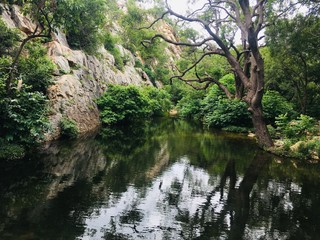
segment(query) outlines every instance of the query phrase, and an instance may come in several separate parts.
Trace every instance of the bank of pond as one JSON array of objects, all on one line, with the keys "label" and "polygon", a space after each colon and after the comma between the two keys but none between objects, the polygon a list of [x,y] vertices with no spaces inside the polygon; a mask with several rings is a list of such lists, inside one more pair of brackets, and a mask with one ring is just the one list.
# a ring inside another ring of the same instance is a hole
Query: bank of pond
[{"label": "bank of pond", "polygon": [[259,149],[254,139],[248,138],[246,134],[237,134],[205,129],[197,124],[173,118],[167,118],[103,129],[94,134],[71,140],[62,140],[49,143],[39,152],[18,161],[0,161],[0,239],[174,239],[317,239],[320,228],[318,217],[320,213],[320,195],[318,188],[320,181],[320,163],[295,160],[275,156]]}]

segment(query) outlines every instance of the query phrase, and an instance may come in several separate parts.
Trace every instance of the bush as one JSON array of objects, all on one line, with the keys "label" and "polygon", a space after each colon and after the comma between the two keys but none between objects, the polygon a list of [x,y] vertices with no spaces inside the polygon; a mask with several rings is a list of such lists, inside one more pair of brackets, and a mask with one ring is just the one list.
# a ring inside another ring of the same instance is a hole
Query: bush
[{"label": "bush", "polygon": [[116,46],[117,40],[112,36],[110,32],[108,32],[104,34],[104,46],[114,57],[115,61],[115,65],[119,70],[123,70],[124,64],[124,62],[120,52],[118,48],[116,48]]},{"label": "bush", "polygon": [[147,87],[141,88],[134,86],[128,86],[110,85],[108,89],[104,95],[96,101],[100,110],[101,119],[104,124],[109,125],[118,124],[126,122],[133,122],[153,116],[164,116],[171,108],[170,96],[165,90],[152,87]]},{"label": "bush", "polygon": [[237,133],[248,133],[250,129],[247,127],[232,126],[228,126],[221,129],[224,131],[234,132]]},{"label": "bush", "polygon": [[315,119],[306,115],[302,115],[302,114],[297,118],[293,120],[289,121],[287,114],[283,114],[285,115],[280,115],[276,118],[276,122],[277,130],[282,136],[286,138],[300,140],[304,140],[309,135],[315,134],[318,130],[317,128]]},{"label": "bush", "polygon": [[26,49],[28,50],[28,55],[20,59],[18,66],[18,71],[20,72],[20,76],[24,84],[26,84],[30,87],[29,91],[38,91],[44,93],[46,93],[47,88],[52,84],[52,74],[55,67],[47,55],[47,49],[42,46],[38,43],[33,42],[27,45]]},{"label": "bush", "polygon": [[263,107],[264,117],[268,125],[269,124],[274,124],[275,122],[276,117],[280,115],[281,114],[286,114],[286,112],[289,117],[293,117],[297,114],[296,113],[293,109],[293,104],[288,102],[284,97],[280,95],[280,93],[276,91],[269,90],[264,94],[263,101],[262,100]]},{"label": "bush", "polygon": [[4,97],[0,99],[0,122],[4,123],[0,127],[0,137],[2,137],[8,142],[20,143],[29,146],[33,146],[42,140],[43,140],[44,134],[48,128],[47,109],[47,99],[42,93],[38,92],[28,92],[22,89],[22,91],[14,93],[14,95],[10,97]]},{"label": "bush", "polygon": [[9,160],[14,160],[23,158],[25,155],[25,149],[23,146],[16,144],[12,144],[8,143],[5,141],[0,139],[0,159]]},{"label": "bush", "polygon": [[319,150],[320,142],[319,140],[310,140],[312,141],[302,142],[300,143],[295,154],[298,157],[303,159],[307,159],[313,157],[311,156],[315,154],[319,156]]},{"label": "bush", "polygon": [[267,125],[267,128],[271,137],[274,138],[278,137],[277,136],[277,132],[275,128],[271,125]]},{"label": "bush", "polygon": [[171,110],[172,105],[170,100],[170,96],[165,90],[152,87],[146,87],[142,89],[142,93],[147,97],[148,101],[149,108],[151,116],[163,116]]},{"label": "bush", "polygon": [[207,99],[205,101],[205,105],[204,109],[205,113],[204,118],[204,122],[208,127],[222,128],[230,126],[250,127],[251,125],[250,115],[247,109],[247,105],[243,102],[239,100],[235,99],[229,99],[218,97],[219,98]]},{"label": "bush", "polygon": [[79,130],[75,121],[71,119],[67,118],[63,118],[60,120],[61,136],[63,137],[72,139],[77,137],[79,133]]},{"label": "bush", "polygon": [[17,32],[7,27],[5,23],[4,23],[2,19],[0,19],[0,43],[1,41],[0,48],[0,56],[7,55],[9,55],[13,49],[17,44],[17,43],[20,38]]},{"label": "bush", "polygon": [[124,122],[132,122],[136,120],[150,116],[150,110],[147,97],[142,94],[137,87],[133,86],[128,86],[110,85],[109,87],[103,96],[97,100],[97,104],[100,111],[101,120],[105,124],[109,125],[118,124]]},{"label": "bush", "polygon": [[204,92],[198,91],[189,91],[184,93],[184,95],[177,105],[177,108],[180,116],[184,118],[196,120],[202,120],[202,116],[203,108],[202,102],[204,97]]},{"label": "bush", "polygon": [[[17,67],[17,71],[11,83],[12,83],[10,94],[7,91],[5,86],[9,76],[9,70],[12,64],[12,56],[19,39],[17,34],[5,27],[0,20],[0,37],[1,41],[0,54],[0,77],[0,137],[2,140],[2,156],[12,153],[12,158],[21,158],[24,154],[24,149],[35,148],[44,138],[44,134],[48,129],[49,125],[47,115],[48,111],[47,106],[47,99],[44,94],[47,88],[51,83],[51,74],[53,70],[53,65],[47,56],[46,49],[42,47],[34,41],[30,41],[25,47],[22,54],[19,59]],[[22,86],[17,89],[17,82],[22,82]]]}]

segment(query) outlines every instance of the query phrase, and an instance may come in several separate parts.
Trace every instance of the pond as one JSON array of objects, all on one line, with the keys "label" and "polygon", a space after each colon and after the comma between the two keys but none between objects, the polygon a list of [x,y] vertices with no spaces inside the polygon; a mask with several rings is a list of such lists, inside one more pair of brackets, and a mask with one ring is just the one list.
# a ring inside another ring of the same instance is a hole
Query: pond
[{"label": "pond", "polygon": [[313,239],[319,239],[320,227],[320,165],[275,157],[259,150],[254,141],[245,136],[206,130],[197,125],[176,119],[164,119],[141,124],[104,130],[95,136],[89,136],[73,141],[60,141],[48,144],[44,151],[17,162],[0,162],[0,239],[70,240],[75,239]]}]

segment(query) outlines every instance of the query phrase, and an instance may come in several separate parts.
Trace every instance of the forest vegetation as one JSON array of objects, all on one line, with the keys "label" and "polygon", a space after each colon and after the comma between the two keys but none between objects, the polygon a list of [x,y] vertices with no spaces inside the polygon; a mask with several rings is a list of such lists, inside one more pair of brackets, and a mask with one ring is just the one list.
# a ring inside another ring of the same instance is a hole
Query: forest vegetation
[{"label": "forest vegetation", "polygon": [[[139,7],[140,1],[130,0],[126,1],[126,11],[119,9],[116,1],[100,0],[48,0],[40,1],[36,0],[16,1],[0,1],[10,6],[17,4],[38,23],[40,30],[26,36],[8,27],[0,18],[0,158],[17,158],[23,156],[25,152],[43,141],[46,132],[51,127],[47,117],[50,109],[48,104],[47,87],[53,84],[52,77],[54,65],[47,56],[44,43],[51,41],[51,34],[56,28],[63,29],[71,48],[82,50],[91,55],[99,55],[98,50],[101,45],[114,56],[116,68],[122,72],[127,59],[121,55],[117,45],[121,45],[139,57],[135,63],[135,68],[141,68],[148,76],[155,87],[143,87],[110,85],[103,95],[95,101],[100,111],[102,124],[108,127],[157,116],[167,116],[170,109],[177,109],[179,117],[203,123],[206,127],[238,132],[255,132],[259,145],[274,152],[300,158],[310,158],[320,155],[319,125],[320,111],[320,28],[319,3],[315,1],[251,1],[242,0],[207,1],[202,8],[185,15],[178,14],[164,1],[155,1],[153,8],[147,9]],[[78,135],[77,125],[72,119],[64,118],[60,124],[62,136],[74,138]],[[177,39],[168,39],[158,27],[163,20],[173,28]],[[173,45],[180,49],[179,57],[168,56],[166,49]],[[207,32],[205,36],[187,23],[196,22]],[[124,32],[118,36],[114,30],[115,23]],[[240,31],[240,44],[235,38]],[[303,13],[298,9],[302,6],[306,9]]]}]

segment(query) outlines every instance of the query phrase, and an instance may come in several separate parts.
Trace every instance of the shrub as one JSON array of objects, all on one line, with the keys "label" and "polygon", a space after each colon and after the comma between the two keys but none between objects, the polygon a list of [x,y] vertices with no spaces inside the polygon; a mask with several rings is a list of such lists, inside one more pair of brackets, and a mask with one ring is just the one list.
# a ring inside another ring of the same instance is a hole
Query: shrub
[{"label": "shrub", "polygon": [[47,56],[47,49],[40,45],[40,43],[33,42],[27,45],[26,48],[28,51],[28,55],[20,59],[18,66],[18,70],[22,79],[24,84],[26,84],[30,87],[29,91],[38,91],[46,94],[47,87],[52,84],[52,74],[55,66]]},{"label": "shrub", "polygon": [[17,32],[7,27],[5,23],[4,23],[2,19],[0,19],[0,43],[1,41],[0,48],[0,56],[7,55],[9,55],[17,43],[20,38]]},{"label": "shrub", "polygon": [[177,105],[178,102],[185,96],[186,90],[185,90],[187,86],[183,83],[180,81],[173,81],[172,84],[168,85],[164,85],[166,86],[164,87],[166,90],[170,95],[170,99],[173,104]]},{"label": "shrub", "polygon": [[60,120],[61,136],[63,137],[72,139],[77,137],[79,133],[79,130],[75,121],[71,119],[67,118],[63,118]]},{"label": "shrub", "polygon": [[286,114],[286,112],[289,117],[291,117],[297,114],[296,113],[293,109],[293,104],[288,102],[284,97],[280,95],[280,93],[276,91],[268,90],[264,95],[262,103],[263,105],[264,118],[268,124],[274,124],[275,122],[276,117],[280,115],[281,114]]},{"label": "shrub", "polygon": [[23,146],[16,144],[12,144],[8,143],[5,141],[0,139],[0,159],[9,160],[14,160],[23,158],[25,155],[25,149]]},{"label": "shrub", "polygon": [[313,118],[306,115],[302,115],[302,114],[296,119],[289,121],[287,114],[283,114],[285,115],[279,115],[276,119],[277,131],[279,131],[281,135],[287,138],[292,139],[304,139],[309,135],[315,134],[318,130],[316,126],[316,122]]},{"label": "shrub", "polygon": [[137,87],[133,86],[128,86],[110,85],[109,87],[103,96],[97,100],[97,104],[100,111],[101,120],[105,124],[109,125],[118,124],[124,122],[132,122],[136,120],[150,116],[150,109],[148,105],[148,101],[147,97],[142,94]]},{"label": "shrub", "polygon": [[171,108],[172,105],[170,100],[170,96],[165,90],[152,87],[146,87],[142,89],[142,93],[147,97],[150,113],[153,116],[163,116],[167,113],[168,113]]},{"label": "shrub", "polygon": [[301,142],[298,147],[296,155],[300,158],[306,159],[311,158],[311,157],[314,153],[319,154],[318,150],[319,148],[320,143],[319,140],[311,140],[313,141]]},{"label": "shrub", "polygon": [[185,92],[181,100],[178,102],[177,107],[180,116],[184,118],[196,120],[200,120],[202,119],[202,115],[203,107],[202,103],[204,96],[204,92],[198,91],[189,91]]},{"label": "shrub", "polygon": [[116,48],[116,44],[117,42],[116,38],[113,37],[110,32],[106,32],[104,35],[104,46],[114,57],[115,61],[115,65],[119,70],[123,70],[124,65],[124,61],[118,48]]},{"label": "shrub", "polygon": [[108,125],[118,124],[125,122],[133,122],[153,116],[162,116],[166,114],[171,108],[170,96],[165,90],[152,87],[147,87],[141,88],[134,86],[128,86],[110,85],[108,89],[104,95],[96,101],[100,110],[100,114],[102,122]]},{"label": "shrub", "polygon": [[277,136],[277,132],[275,128],[271,125],[267,125],[267,128],[269,132],[271,137],[274,138],[278,137]]},{"label": "shrub", "polygon": [[251,125],[250,116],[245,103],[239,100],[235,99],[229,99],[218,97],[219,98],[207,99],[205,101],[205,105],[204,109],[205,113],[204,118],[204,122],[207,126],[212,127],[221,128],[229,126],[235,126],[250,127]]},{"label": "shrub", "polygon": [[314,149],[317,155],[320,157],[320,140],[318,139],[319,140],[315,140],[315,145]]},{"label": "shrub", "polygon": [[44,133],[48,129],[47,108],[47,99],[42,93],[38,92],[27,92],[28,88],[19,92],[14,93],[14,95],[10,97],[2,97],[0,100],[0,121],[3,123],[0,127],[0,137],[4,137],[7,142],[21,143],[27,146],[32,146],[36,144],[43,139]]}]

